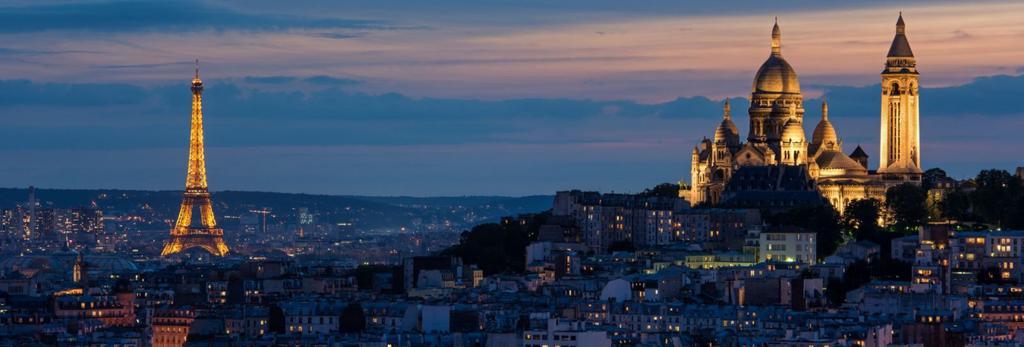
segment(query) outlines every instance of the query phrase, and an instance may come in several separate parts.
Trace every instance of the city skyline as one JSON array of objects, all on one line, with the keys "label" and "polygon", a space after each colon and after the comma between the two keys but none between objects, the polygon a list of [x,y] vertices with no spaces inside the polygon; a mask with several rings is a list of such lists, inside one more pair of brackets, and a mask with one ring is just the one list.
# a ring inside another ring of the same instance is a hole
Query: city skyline
[{"label": "city skyline", "polygon": [[748,347],[1007,347],[1024,345],[1024,164],[1021,160],[1024,109],[1016,102],[1024,88],[1024,3],[756,1],[703,2],[623,1],[326,0],[38,1],[16,0],[0,5],[0,157],[0,345],[163,347],[229,346]]},{"label": "city skyline", "polygon": [[[585,9],[572,5],[550,9],[550,14],[525,22],[515,15],[538,10],[522,8],[483,24],[469,14],[503,12],[469,4],[444,26],[424,24],[438,19],[436,10],[412,7],[426,15],[418,19],[370,5],[362,10],[331,8],[320,15],[291,10],[269,15],[270,3],[243,10],[229,4],[190,2],[174,9],[179,15],[142,23],[125,20],[95,21],[89,11],[117,9],[110,16],[161,10],[160,5],[95,3],[8,7],[1,12],[41,21],[63,19],[63,25],[5,25],[0,32],[14,39],[2,52],[8,63],[0,91],[9,97],[0,107],[6,115],[30,114],[0,131],[11,142],[2,150],[19,164],[0,172],[7,185],[64,188],[174,189],[184,155],[180,135],[187,127],[180,78],[194,55],[204,61],[208,84],[207,112],[212,179],[217,189],[372,195],[531,195],[572,188],[625,192],[686,178],[692,142],[719,120],[721,99],[729,96],[740,110],[757,60],[762,59],[771,16],[712,6],[680,9],[681,15],[658,13],[653,6],[635,6],[612,20],[616,5],[603,3]],[[1015,25],[1006,21],[1021,10],[1018,4],[987,3],[966,9],[950,4],[908,4],[903,6],[922,71],[923,168],[941,167],[960,179],[988,167],[1013,168],[1021,109],[1005,101],[1024,81],[1011,58],[1024,48],[1012,43]],[[819,5],[779,17],[787,33],[786,54],[803,79],[809,118],[823,95],[832,103],[831,117],[849,146],[862,145],[868,153],[878,153],[876,77],[897,9],[881,2],[854,7]],[[475,49],[485,53],[453,59],[451,52],[426,46],[458,44],[459,50]],[[557,13],[576,13],[572,20],[552,19]],[[55,44],[59,49],[40,49],[39,44]],[[812,30],[825,21],[829,30]],[[267,53],[248,57],[240,51]],[[107,43],[82,48],[91,41]]]}]

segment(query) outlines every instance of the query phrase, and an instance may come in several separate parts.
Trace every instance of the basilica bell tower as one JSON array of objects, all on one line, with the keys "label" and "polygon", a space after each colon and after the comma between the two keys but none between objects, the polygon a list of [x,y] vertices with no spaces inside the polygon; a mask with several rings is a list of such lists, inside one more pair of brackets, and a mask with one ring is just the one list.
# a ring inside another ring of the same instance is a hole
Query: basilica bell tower
[{"label": "basilica bell tower", "polygon": [[888,52],[885,67],[881,74],[881,120],[880,153],[878,173],[883,174],[883,179],[891,181],[920,181],[921,172],[921,153],[919,127],[919,74],[916,68],[916,62],[905,32],[905,24],[901,14],[896,24],[896,33]]}]

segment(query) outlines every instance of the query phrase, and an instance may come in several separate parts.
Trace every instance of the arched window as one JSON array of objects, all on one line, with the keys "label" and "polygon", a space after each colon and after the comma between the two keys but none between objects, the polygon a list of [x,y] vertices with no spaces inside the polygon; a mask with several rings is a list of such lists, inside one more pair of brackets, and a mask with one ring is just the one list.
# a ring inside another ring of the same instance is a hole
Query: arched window
[{"label": "arched window", "polygon": [[900,94],[900,88],[898,83],[894,81],[890,88],[890,95],[895,96],[901,95]]}]

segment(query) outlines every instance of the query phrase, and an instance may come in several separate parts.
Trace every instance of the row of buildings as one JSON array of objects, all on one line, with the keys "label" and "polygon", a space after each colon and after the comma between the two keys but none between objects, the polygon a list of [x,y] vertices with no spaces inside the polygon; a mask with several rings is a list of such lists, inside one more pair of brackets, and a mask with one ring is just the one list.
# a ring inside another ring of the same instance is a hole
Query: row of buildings
[{"label": "row of buildings", "polygon": [[691,209],[686,201],[678,198],[627,194],[603,194],[596,192],[572,191],[556,192],[552,213],[555,217],[563,217],[572,224],[577,241],[598,252],[605,252],[613,243],[627,241],[638,247],[669,245],[681,241],[691,241],[722,244],[727,249],[742,250],[743,240],[750,229],[760,227],[761,219],[759,211],[755,209]]},{"label": "row of buildings", "polygon": [[540,239],[551,241],[566,236],[574,243],[572,248],[595,253],[605,253],[613,250],[615,245],[625,243],[638,248],[664,247],[688,243],[699,245],[701,250],[715,251],[719,256],[708,254],[703,256],[736,259],[747,259],[749,263],[761,260],[798,260],[812,265],[816,260],[816,235],[814,231],[784,226],[766,227],[758,209],[691,208],[680,198],[622,194],[603,194],[596,192],[564,191],[556,193],[552,214],[565,232],[542,234]]},{"label": "row of buildings", "polygon": [[[412,257],[395,266],[352,267],[328,256],[315,259],[228,256],[213,263],[172,263],[160,260],[132,261],[113,255],[26,255],[3,258],[0,268],[0,341],[23,343],[35,341],[61,345],[180,346],[389,346],[460,345],[503,346],[650,346],[711,344],[727,346],[1008,346],[1024,342],[1024,333],[1018,333],[1024,317],[1024,233],[1013,231],[958,232],[945,225],[931,225],[915,235],[893,240],[888,255],[872,242],[848,242],[832,254],[799,253],[798,249],[815,249],[815,233],[772,229],[759,233],[759,251],[753,254],[720,250],[716,244],[682,240],[637,251],[593,253],[574,240],[554,216],[544,234],[526,248],[526,273],[486,273],[454,256]],[[905,277],[849,285],[847,271],[865,271],[861,264],[887,264],[893,260],[910,264]]]},{"label": "row of buildings", "polygon": [[30,187],[28,201],[12,208],[0,209],[0,237],[26,240],[42,238],[50,238],[57,239],[61,237],[66,238],[70,235],[83,234],[94,234],[104,230],[104,222],[102,209],[94,207],[55,208],[51,206],[46,206],[36,199],[34,187]]}]

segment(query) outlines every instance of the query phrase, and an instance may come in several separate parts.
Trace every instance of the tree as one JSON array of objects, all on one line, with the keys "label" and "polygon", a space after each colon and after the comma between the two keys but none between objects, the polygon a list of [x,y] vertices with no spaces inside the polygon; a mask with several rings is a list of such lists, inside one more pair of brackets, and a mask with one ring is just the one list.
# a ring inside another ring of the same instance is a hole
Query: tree
[{"label": "tree", "polygon": [[678,184],[668,183],[661,183],[652,188],[644,189],[646,190],[638,195],[657,197],[666,197],[675,198],[679,196],[679,191],[680,187]]},{"label": "tree", "polygon": [[842,224],[838,212],[828,204],[820,205],[804,205],[774,214],[767,210],[761,212],[767,224],[778,226],[797,226],[814,232],[818,235],[816,252],[819,257],[823,257],[833,254],[842,241]]},{"label": "tree", "polygon": [[846,206],[843,221],[846,227],[858,241],[867,240],[878,243],[880,238],[881,227],[878,222],[881,215],[882,203],[875,199],[862,199],[853,201]]},{"label": "tree", "polygon": [[960,190],[954,190],[945,195],[939,204],[939,206],[941,213],[944,218],[958,221],[973,220],[973,217],[970,212],[971,206],[970,199],[970,195]]},{"label": "tree", "polygon": [[360,333],[364,331],[366,326],[365,313],[360,304],[355,302],[351,302],[344,308],[340,317],[339,326],[339,331],[342,333]]},{"label": "tree", "polygon": [[948,177],[946,172],[940,168],[932,168],[925,171],[922,176],[922,185],[925,190],[936,188],[937,183],[944,179]]},{"label": "tree", "polygon": [[886,200],[885,204],[892,216],[893,221],[892,226],[893,230],[900,233],[909,233],[917,231],[918,228],[925,223],[927,218],[926,197],[926,191],[921,187],[915,184],[909,183],[905,183],[890,188],[886,193]]},{"label": "tree", "polygon": [[826,285],[827,283],[825,295],[830,304],[834,306],[839,306],[845,302],[846,294],[851,290],[858,288],[866,283],[870,282],[869,268],[868,263],[862,259],[849,265],[845,271],[842,279],[834,277],[827,278]]},{"label": "tree", "polygon": [[911,273],[911,264],[903,262],[890,260],[883,258],[876,261],[869,262],[865,260],[859,260],[850,264],[846,269],[841,279],[834,277],[827,279],[826,296],[830,303],[835,306],[841,305],[845,300],[846,294],[851,290],[856,289],[868,283],[873,279],[877,279],[903,281],[909,281]]},{"label": "tree", "polygon": [[508,223],[488,223],[475,226],[472,230],[463,232],[459,243],[444,250],[440,254],[460,257],[468,264],[477,264],[486,275],[508,272],[521,273],[525,272],[525,263],[526,259],[525,250],[528,245],[536,240],[541,225],[545,224],[551,212],[546,212],[541,214],[521,216],[516,222]]},{"label": "tree", "polygon": [[976,189],[971,195],[970,200],[976,214],[986,222],[1002,228],[1008,228],[1012,229],[1024,227],[1024,217],[1020,216],[1024,199],[1024,192],[1020,179],[1003,170],[982,170],[975,179]]},{"label": "tree", "polygon": [[891,241],[896,238],[902,236],[902,234],[889,232],[880,226],[878,222],[882,211],[882,203],[874,199],[868,199],[853,201],[847,206],[843,217],[844,225],[857,241],[870,241],[880,246],[880,257],[882,260],[891,258]]}]

